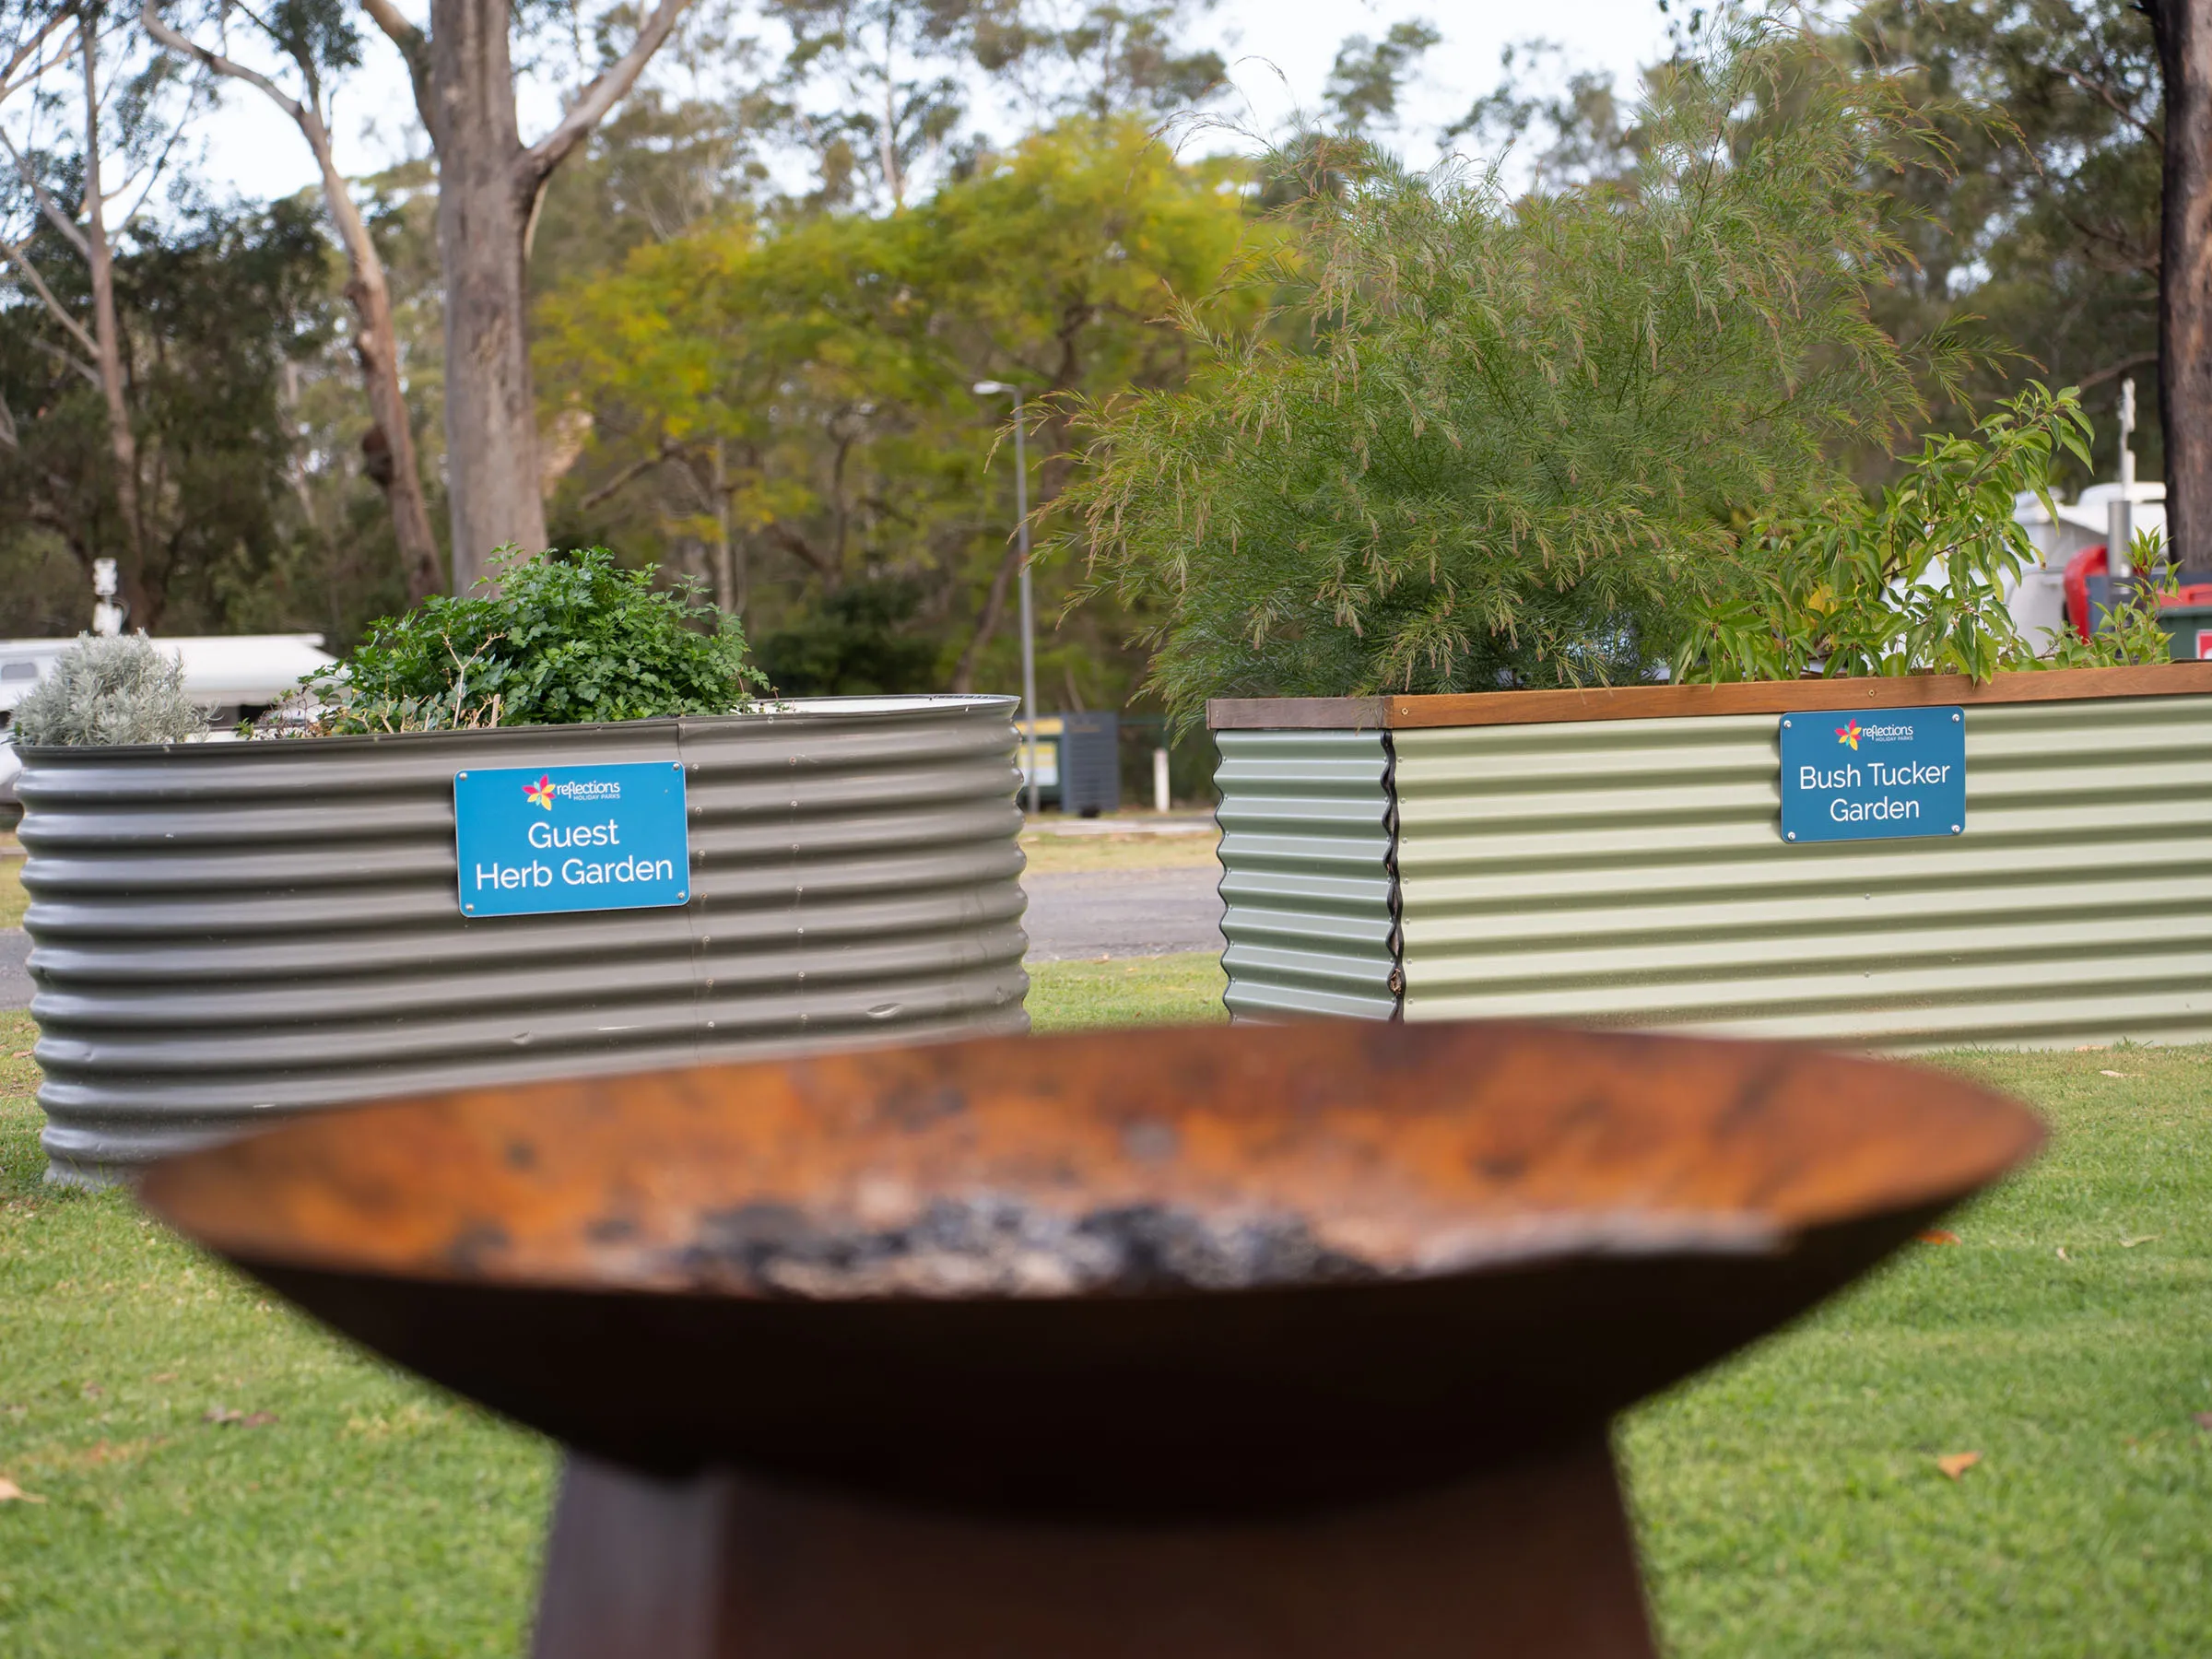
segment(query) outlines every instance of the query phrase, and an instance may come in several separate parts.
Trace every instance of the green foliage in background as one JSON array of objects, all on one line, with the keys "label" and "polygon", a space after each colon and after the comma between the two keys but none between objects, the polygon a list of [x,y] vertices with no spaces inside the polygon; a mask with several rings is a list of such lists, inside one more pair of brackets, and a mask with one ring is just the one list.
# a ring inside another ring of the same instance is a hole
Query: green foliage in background
[{"label": "green foliage in background", "polygon": [[[1757,520],[1743,537],[1742,582],[1723,595],[1694,601],[1676,666],[1682,678],[1710,682],[1948,672],[1985,680],[1999,670],[2168,661],[2171,647],[2152,611],[2130,606],[2087,642],[2069,633],[2048,658],[2019,634],[2004,599],[2022,572],[2041,561],[2013,510],[2018,496],[2032,492],[2050,512],[2048,480],[2060,455],[2087,463],[2090,431],[2075,390],[2053,393],[2038,382],[2006,404],[1971,436],[1931,436],[1897,481],[1873,500],[1846,486],[1813,512]],[[2152,569],[2156,545],[2146,545],[2143,569]]]},{"label": "green foliage in background", "polygon": [[1959,323],[2006,349],[1971,367],[1961,400],[1935,395],[1936,427],[1971,431],[1982,408],[2018,390],[2025,375],[2083,388],[2085,406],[2098,424],[2091,465],[2062,454],[2054,484],[2071,488],[2115,475],[2117,433],[2111,415],[2124,376],[2138,378],[2140,422],[2134,445],[2145,478],[2162,476],[2163,441],[2156,382],[2163,117],[2161,77],[2146,8],[2136,0],[1869,0],[1828,11],[1841,50],[1897,75],[1912,95],[1938,106],[1960,97],[2005,113],[1998,126],[1936,115],[1956,152],[1949,166],[1908,170],[1881,182],[1909,210],[1900,224],[1911,258],[1898,261],[1874,301],[1876,318],[1905,343]]},{"label": "green foliage in background", "polygon": [[1841,479],[1831,457],[1856,443],[1892,441],[1923,413],[1910,365],[1867,312],[1867,290],[1900,248],[1873,175],[1941,151],[1930,117],[1881,75],[1847,73],[1811,38],[1761,26],[1732,28],[1708,52],[1651,76],[1635,164],[1619,179],[1507,201],[1494,176],[1445,169],[1415,176],[1368,152],[1338,194],[1294,204],[1297,246],[1253,277],[1287,298],[1277,325],[1230,337],[1185,324],[1215,360],[1189,387],[1081,403],[1092,465],[1071,492],[1094,590],[1160,615],[1154,683],[1181,719],[1195,720],[1206,696],[1479,689],[1636,678],[1675,652],[1688,604],[1725,593],[1737,569],[1737,515],[1828,501]]},{"label": "green foliage in background", "polygon": [[[725,608],[742,610],[764,654],[777,637],[775,678],[825,689],[1004,688],[1018,684],[1011,587],[1018,551],[1009,399],[972,394],[983,379],[1020,384],[1028,397],[1030,502],[1050,503],[1068,476],[1074,445],[1053,394],[1181,385],[1192,343],[1169,319],[1180,299],[1205,302],[1235,260],[1249,228],[1240,163],[1215,158],[1185,165],[1140,122],[1081,118],[1030,135],[891,217],[824,216],[789,222],[736,214],[637,249],[617,269],[557,288],[538,306],[535,366],[548,406],[591,413],[589,438],[551,508],[561,535],[614,542],[708,575]],[[1078,614],[1040,641],[1040,680],[1095,707],[1119,705],[1138,665],[1122,655],[1123,619],[1106,611]],[[890,635],[900,650],[872,673],[853,660],[832,676],[830,633],[852,634],[861,589],[912,596]],[[1066,571],[1039,571],[1041,615],[1056,612],[1070,582]]]},{"label": "green foliage in background", "polygon": [[759,665],[778,694],[791,696],[900,694],[935,685],[937,645],[928,635],[912,629],[919,598],[913,582],[888,579],[863,582],[830,591],[814,606],[758,641]]},{"label": "green foliage in background", "polygon": [[620,721],[672,715],[728,713],[747,707],[767,682],[746,660],[746,641],[736,620],[699,601],[688,586],[655,588],[653,571],[620,569],[605,548],[531,559],[511,547],[494,556],[494,575],[468,597],[433,596],[402,616],[379,621],[337,673],[310,682],[324,706],[315,729],[319,735]]}]

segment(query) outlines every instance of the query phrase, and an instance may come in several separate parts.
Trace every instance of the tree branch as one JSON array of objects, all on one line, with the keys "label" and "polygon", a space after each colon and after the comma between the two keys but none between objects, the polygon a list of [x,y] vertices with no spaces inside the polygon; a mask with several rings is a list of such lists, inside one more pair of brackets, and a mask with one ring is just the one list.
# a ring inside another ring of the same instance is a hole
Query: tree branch
[{"label": "tree branch", "polygon": [[657,452],[625,467],[607,482],[586,493],[580,502],[581,508],[589,509],[609,499],[679,453],[681,447],[672,440],[664,438]]},{"label": "tree branch", "polygon": [[94,366],[74,356],[62,347],[34,336],[29,342],[34,348],[53,358],[65,368],[76,372],[96,387],[101,384],[100,374]]},{"label": "tree branch", "polygon": [[[50,66],[42,61],[42,50],[47,38],[57,29],[76,26],[76,20],[73,13],[57,12],[28,40],[18,47],[5,69],[0,69],[0,99],[11,96],[22,87],[37,80]],[[35,55],[41,59],[33,68],[31,75],[19,81],[15,78],[18,71]]]},{"label": "tree branch", "polygon": [[198,44],[165,22],[159,15],[159,0],[143,0],[141,24],[158,42],[171,52],[195,61],[217,75],[237,79],[258,88],[297,123],[302,122],[306,112],[300,103],[263,74]]},{"label": "tree branch", "polygon": [[2058,65],[2060,73],[2078,88],[2095,98],[2141,135],[2156,144],[2163,144],[2162,135],[2134,113],[2108,85],[2085,76],[2069,66]]},{"label": "tree branch", "polygon": [[808,544],[804,536],[785,524],[779,522],[766,526],[765,533],[768,539],[795,556],[827,580],[832,575],[832,566]]},{"label": "tree branch", "polygon": [[[519,157],[517,184],[534,200],[554,171],[633,86],[646,64],[667,38],[690,0],[662,0],[641,26],[630,50],[586,86],[555,129]],[[388,0],[363,0],[368,5],[386,4]]]},{"label": "tree branch", "polygon": [[0,146],[5,146],[19,175],[29,191],[42,216],[84,256],[89,258],[89,246],[84,232],[72,218],[63,211],[44,189],[27,158],[18,150],[4,129],[0,129]]},{"label": "tree branch", "polygon": [[[316,103],[295,99],[267,76],[194,41],[163,21],[159,15],[159,0],[143,0],[141,22],[150,35],[164,48],[196,62],[215,75],[237,79],[259,89],[293,120],[308,142],[323,177],[327,206],[347,255],[358,270],[374,258],[368,238],[343,176],[337,169],[327,126]],[[296,57],[304,76],[311,73],[311,65]]]},{"label": "tree branch", "polygon": [[63,306],[30,263],[21,248],[5,238],[0,238],[0,256],[14,265],[41,300],[50,313],[88,351],[98,357],[98,348],[89,334]]},{"label": "tree branch", "polygon": [[2136,355],[2087,375],[2077,378],[2075,383],[2077,389],[2086,389],[2156,365],[2159,359],[2156,352]]},{"label": "tree branch", "polygon": [[360,0],[364,9],[401,53],[406,65],[418,113],[435,147],[440,138],[432,81],[429,42],[425,34],[398,11],[391,0]]}]

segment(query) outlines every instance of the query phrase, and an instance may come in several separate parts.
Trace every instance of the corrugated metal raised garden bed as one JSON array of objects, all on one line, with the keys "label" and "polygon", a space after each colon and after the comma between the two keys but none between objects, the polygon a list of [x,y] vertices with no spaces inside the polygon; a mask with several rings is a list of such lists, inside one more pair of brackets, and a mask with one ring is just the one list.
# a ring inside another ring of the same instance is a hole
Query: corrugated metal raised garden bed
[{"label": "corrugated metal raised garden bed", "polygon": [[[688,1064],[704,1058],[870,1040],[1027,1029],[1011,698],[826,699],[735,716],[322,739],[26,750],[20,789],[45,1145],[54,1179],[96,1180],[273,1115],[394,1093]],[[455,777],[467,770],[638,764],[680,765],[688,805],[688,881],[678,904],[551,914],[467,916],[457,891]]]},{"label": "corrugated metal raised garden bed", "polygon": [[[1216,700],[1208,712],[1219,747],[1228,1003],[1240,1018],[1321,1012],[1371,1018],[1528,1017],[1749,1036],[1790,1036],[1908,1049],[1974,1044],[2026,1046],[2212,1039],[2212,664],[2004,674],[1980,687],[1959,676],[1390,698]],[[1818,712],[1847,763],[1880,753],[1845,737],[1850,722],[1949,705],[1963,721],[1965,820],[1896,839],[1788,841],[1782,825],[1781,720]]]}]

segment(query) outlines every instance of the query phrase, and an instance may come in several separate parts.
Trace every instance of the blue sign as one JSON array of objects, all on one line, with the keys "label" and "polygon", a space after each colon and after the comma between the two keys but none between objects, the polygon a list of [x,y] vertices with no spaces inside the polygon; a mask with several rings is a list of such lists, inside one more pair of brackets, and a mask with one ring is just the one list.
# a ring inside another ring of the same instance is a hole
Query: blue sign
[{"label": "blue sign", "polygon": [[689,896],[686,786],[680,764],[671,762],[473,771],[455,775],[454,793],[460,902],[464,914],[479,917],[681,905]]},{"label": "blue sign", "polygon": [[1800,712],[1783,716],[1780,729],[1782,829],[1785,841],[1795,842],[1958,835],[1965,824],[1965,766],[1963,711],[1957,708],[1918,708],[1855,712]]}]

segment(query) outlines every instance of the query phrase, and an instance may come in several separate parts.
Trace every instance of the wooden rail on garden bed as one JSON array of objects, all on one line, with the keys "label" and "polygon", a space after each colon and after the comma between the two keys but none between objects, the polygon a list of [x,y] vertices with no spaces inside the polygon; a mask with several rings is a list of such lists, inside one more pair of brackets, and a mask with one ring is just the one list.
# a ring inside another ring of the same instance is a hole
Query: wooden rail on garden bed
[{"label": "wooden rail on garden bed", "polygon": [[1207,724],[1212,730],[1363,730],[1494,725],[1919,706],[1982,705],[2212,693],[2212,661],[2198,663],[2000,673],[1983,684],[1959,675],[1925,675],[1706,685],[1661,685],[1477,693],[1325,698],[1216,699],[1207,704]]}]

